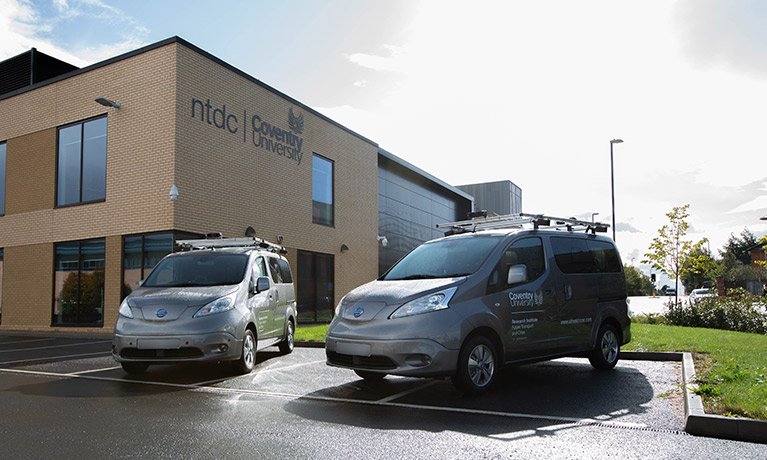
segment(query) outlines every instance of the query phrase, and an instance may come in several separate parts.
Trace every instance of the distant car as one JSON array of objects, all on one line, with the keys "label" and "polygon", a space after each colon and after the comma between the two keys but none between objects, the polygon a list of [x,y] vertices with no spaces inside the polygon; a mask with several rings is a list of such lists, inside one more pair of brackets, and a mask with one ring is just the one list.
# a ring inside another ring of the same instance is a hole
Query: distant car
[{"label": "distant car", "polygon": [[694,303],[703,298],[710,297],[714,297],[716,294],[710,289],[703,288],[699,288],[692,291],[689,297],[690,303]]}]

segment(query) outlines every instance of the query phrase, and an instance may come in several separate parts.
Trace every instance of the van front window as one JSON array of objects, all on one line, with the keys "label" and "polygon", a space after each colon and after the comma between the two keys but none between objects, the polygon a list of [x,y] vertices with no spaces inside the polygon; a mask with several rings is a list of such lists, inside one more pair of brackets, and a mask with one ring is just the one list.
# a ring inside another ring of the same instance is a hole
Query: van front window
[{"label": "van front window", "polygon": [[248,258],[245,254],[207,253],[188,253],[181,256],[169,257],[161,261],[150,274],[143,285],[149,287],[180,287],[230,285],[237,284],[243,280],[247,266]]},{"label": "van front window", "polygon": [[499,235],[473,235],[461,236],[437,240],[425,243],[408,254],[390,269],[381,279],[386,280],[404,280],[444,278],[467,276],[476,272],[492,251],[504,237]]}]

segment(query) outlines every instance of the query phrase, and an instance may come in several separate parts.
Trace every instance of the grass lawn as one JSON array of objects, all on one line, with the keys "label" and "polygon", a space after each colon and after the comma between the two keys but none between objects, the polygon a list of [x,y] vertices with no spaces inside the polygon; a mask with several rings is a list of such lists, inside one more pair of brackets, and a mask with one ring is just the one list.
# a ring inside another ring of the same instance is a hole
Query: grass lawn
[{"label": "grass lawn", "polygon": [[[693,352],[699,386],[699,392],[703,398],[707,413],[726,415],[737,415],[760,419],[767,419],[767,336],[763,335],[708,329],[632,323],[632,341],[624,347],[625,350],[644,351],[670,351]],[[317,341],[324,342],[328,325],[297,327],[296,341]]]},{"label": "grass lawn", "polygon": [[737,415],[760,419],[767,419],[767,336],[763,335],[711,329],[632,323],[632,341],[624,347],[625,350],[646,351],[677,351],[693,353],[699,387],[698,393],[702,396],[707,413],[726,415]]}]

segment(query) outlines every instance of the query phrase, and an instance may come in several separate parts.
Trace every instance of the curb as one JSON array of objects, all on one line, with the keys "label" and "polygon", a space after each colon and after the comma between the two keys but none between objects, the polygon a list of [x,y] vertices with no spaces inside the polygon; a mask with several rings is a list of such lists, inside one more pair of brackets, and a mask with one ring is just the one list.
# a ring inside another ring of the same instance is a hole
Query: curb
[{"label": "curb", "polygon": [[677,361],[682,363],[682,370],[685,413],[685,431],[692,435],[759,443],[767,443],[767,421],[744,418],[705,414],[701,397],[694,392],[697,387],[694,364],[691,353],[667,352],[646,352],[620,351],[620,357],[627,360]]}]

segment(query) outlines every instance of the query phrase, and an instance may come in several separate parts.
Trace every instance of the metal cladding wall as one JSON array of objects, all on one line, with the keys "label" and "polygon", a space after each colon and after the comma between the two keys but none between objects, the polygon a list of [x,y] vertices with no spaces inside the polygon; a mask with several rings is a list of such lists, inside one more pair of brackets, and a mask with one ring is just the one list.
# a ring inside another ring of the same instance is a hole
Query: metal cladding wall
[{"label": "metal cladding wall", "polygon": [[387,237],[388,243],[386,247],[379,247],[379,275],[383,273],[402,257],[423,242],[444,236],[444,232],[436,228],[436,224],[466,219],[472,207],[472,198],[445,184],[441,184],[397,160],[389,153],[379,155],[378,180],[378,211],[379,235]]},{"label": "metal cladding wall", "polygon": [[475,201],[475,211],[483,210],[500,215],[504,215],[522,212],[522,190],[509,180],[501,181],[457,186],[457,188],[473,196]]}]

